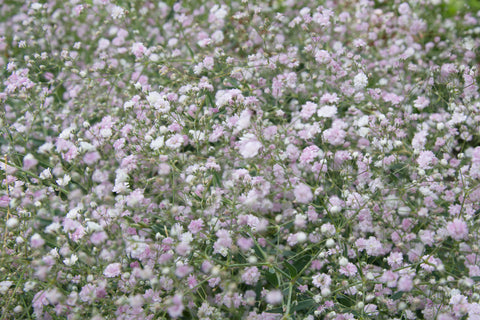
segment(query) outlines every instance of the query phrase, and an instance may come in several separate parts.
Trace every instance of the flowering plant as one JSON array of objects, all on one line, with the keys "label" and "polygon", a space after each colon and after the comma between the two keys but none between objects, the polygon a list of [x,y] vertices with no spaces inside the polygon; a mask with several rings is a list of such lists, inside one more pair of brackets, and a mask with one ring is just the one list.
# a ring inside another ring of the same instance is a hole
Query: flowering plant
[{"label": "flowering plant", "polygon": [[[340,319],[480,319],[480,183],[479,12],[440,0],[380,1],[196,1],[28,0],[0,2],[4,14],[0,18],[1,115],[0,206],[0,305],[2,318],[77,319]],[[478,9],[478,2],[469,1],[470,7]]]}]

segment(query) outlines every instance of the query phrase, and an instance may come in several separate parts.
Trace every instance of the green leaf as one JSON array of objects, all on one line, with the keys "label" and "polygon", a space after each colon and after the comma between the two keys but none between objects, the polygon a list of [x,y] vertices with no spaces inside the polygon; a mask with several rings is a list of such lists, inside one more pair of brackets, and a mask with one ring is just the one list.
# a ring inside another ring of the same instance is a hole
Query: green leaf
[{"label": "green leaf", "polygon": [[399,291],[395,293],[390,297],[393,300],[397,300],[401,298],[403,296],[404,292],[403,291]]},{"label": "green leaf", "polygon": [[272,273],[268,271],[264,273],[265,275],[265,277],[268,283],[274,287],[278,287],[278,281],[277,277],[275,273]]},{"label": "green leaf", "polygon": [[294,278],[298,273],[296,268],[288,262],[286,261],[284,261],[283,265],[286,267],[290,276],[290,279]]},{"label": "green leaf", "polygon": [[159,223],[152,225],[151,228],[155,233],[160,233],[162,236],[166,236],[165,229],[164,225],[162,224],[157,224]]},{"label": "green leaf", "polygon": [[475,281],[480,281],[480,276],[472,276],[471,279]]},{"label": "green leaf", "polygon": [[215,186],[222,187],[222,184],[221,179],[218,173],[219,172],[213,171],[213,181]]},{"label": "green leaf", "polygon": [[336,299],[340,304],[347,307],[351,307],[354,303],[353,299],[350,297],[346,295],[342,294],[337,294]]},{"label": "green leaf", "polygon": [[283,313],[283,309],[282,307],[278,307],[273,309],[267,310],[265,311],[268,313],[278,313],[282,314]]},{"label": "green leaf", "polygon": [[207,91],[206,93],[206,97],[209,103],[212,108],[216,108],[215,107],[214,99],[211,93]]},{"label": "green leaf", "polygon": [[315,306],[316,303],[315,302],[313,299],[308,299],[300,302],[293,308],[293,311],[298,311],[308,309]]}]

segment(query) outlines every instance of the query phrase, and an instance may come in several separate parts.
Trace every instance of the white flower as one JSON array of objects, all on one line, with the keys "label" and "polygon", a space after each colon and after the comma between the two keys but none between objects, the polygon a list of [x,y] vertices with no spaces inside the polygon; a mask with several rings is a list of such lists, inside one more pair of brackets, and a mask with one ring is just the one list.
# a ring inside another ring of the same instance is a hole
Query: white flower
[{"label": "white flower", "polygon": [[63,263],[68,266],[73,266],[76,262],[77,260],[78,262],[78,258],[77,255],[73,254],[72,254],[70,258],[67,258],[63,260]]},{"label": "white flower", "polygon": [[59,257],[58,248],[54,248],[52,249],[51,249],[49,253],[53,258],[57,258]]},{"label": "white flower", "polygon": [[161,95],[160,93],[153,91],[152,93],[151,91],[147,97],[147,101],[151,104],[150,105],[160,112],[165,113],[169,111],[170,109],[170,104],[169,102],[164,95]]},{"label": "white flower", "polygon": [[54,146],[53,143],[49,142],[44,143],[42,146],[39,147],[38,152],[42,154],[44,154],[52,150]]},{"label": "white flower", "polygon": [[164,136],[159,136],[161,137],[158,137],[150,143],[150,147],[154,150],[157,150],[164,146]]},{"label": "white flower", "polygon": [[41,9],[43,5],[39,3],[33,3],[31,6],[31,7],[33,10],[37,10]]},{"label": "white flower", "polygon": [[62,187],[68,185],[68,184],[71,180],[71,177],[67,174],[65,174],[63,178],[60,178],[56,180],[56,183],[60,186]]},{"label": "white flower", "polygon": [[267,303],[274,305],[279,304],[282,302],[283,298],[283,296],[280,290],[274,290],[267,293],[266,298]]},{"label": "white flower", "polygon": [[15,217],[11,217],[13,218],[8,219],[6,223],[7,228],[12,229],[18,226],[19,222],[19,220]]},{"label": "white flower", "polygon": [[328,106],[328,105],[320,108],[317,112],[318,117],[330,118],[334,116],[337,112],[337,107],[335,106]]},{"label": "white flower", "polygon": [[250,133],[249,133],[240,138],[239,149],[241,155],[245,158],[250,158],[255,157],[258,153],[259,149],[263,146],[262,145],[257,139],[256,136]]},{"label": "white flower", "polygon": [[113,19],[119,19],[125,16],[125,10],[119,6],[114,6],[112,9],[111,15]]},{"label": "white flower", "polygon": [[2,295],[6,293],[10,287],[11,286],[13,285],[13,281],[4,281],[0,282],[0,294],[2,294]]},{"label": "white flower", "polygon": [[87,152],[96,151],[96,147],[93,145],[87,142],[83,141],[82,140],[79,144],[81,152]]},{"label": "white flower", "polygon": [[354,87],[357,89],[362,89],[366,87],[368,83],[368,79],[366,75],[362,72],[359,72],[354,78]]}]

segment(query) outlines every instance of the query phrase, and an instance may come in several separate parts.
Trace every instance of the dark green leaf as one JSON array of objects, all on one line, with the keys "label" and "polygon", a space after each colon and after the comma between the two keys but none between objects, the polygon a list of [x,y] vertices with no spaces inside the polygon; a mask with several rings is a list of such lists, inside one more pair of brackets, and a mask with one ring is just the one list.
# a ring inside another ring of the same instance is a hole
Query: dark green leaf
[{"label": "dark green leaf", "polygon": [[278,281],[277,277],[275,273],[272,273],[268,271],[265,272],[265,277],[267,281],[270,285],[274,287],[278,287]]},{"label": "dark green leaf", "polygon": [[343,294],[339,294],[336,296],[336,300],[341,304],[344,306],[349,307],[353,305],[354,303],[354,301],[348,296]]},{"label": "dark green leaf", "polygon": [[315,301],[312,299],[307,299],[309,300],[304,300],[298,303],[293,309],[293,311],[298,311],[308,309],[316,305]]},{"label": "dark green leaf", "polygon": [[390,297],[393,300],[397,300],[401,298],[403,296],[404,292],[403,291],[399,291],[395,293]]},{"label": "dark green leaf", "polygon": [[214,171],[213,174],[213,181],[215,185],[216,186],[217,186],[221,187],[222,185],[221,179],[218,173],[219,172]]},{"label": "dark green leaf", "polygon": [[294,278],[297,274],[297,269],[292,265],[288,262],[286,261],[284,261],[284,265],[287,269],[290,276],[290,279]]},{"label": "dark green leaf", "polygon": [[283,313],[283,309],[282,307],[278,307],[273,309],[267,310],[265,311],[268,313],[278,313],[282,314]]}]

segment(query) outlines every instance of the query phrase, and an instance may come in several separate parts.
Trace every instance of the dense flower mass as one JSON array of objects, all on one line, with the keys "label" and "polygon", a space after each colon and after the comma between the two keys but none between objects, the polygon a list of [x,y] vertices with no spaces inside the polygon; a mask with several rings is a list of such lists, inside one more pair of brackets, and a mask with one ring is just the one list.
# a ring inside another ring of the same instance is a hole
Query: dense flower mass
[{"label": "dense flower mass", "polygon": [[480,73],[480,6],[477,0],[449,1],[420,0],[388,1],[219,0],[203,1],[114,0],[29,0],[0,2],[0,150],[0,313],[4,319],[303,319],[480,319]]}]

